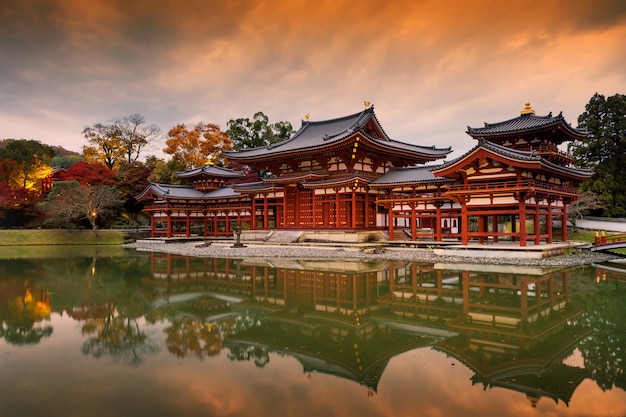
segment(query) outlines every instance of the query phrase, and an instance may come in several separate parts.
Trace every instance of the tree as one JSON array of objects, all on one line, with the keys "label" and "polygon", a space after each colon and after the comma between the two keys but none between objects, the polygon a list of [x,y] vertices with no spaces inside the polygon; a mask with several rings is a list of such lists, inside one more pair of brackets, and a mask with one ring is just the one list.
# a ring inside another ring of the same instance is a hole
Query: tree
[{"label": "tree", "polygon": [[115,130],[111,125],[105,125],[100,123],[96,123],[90,127],[85,127],[82,133],[90,146],[83,146],[83,155],[88,162],[95,163],[102,163],[110,169],[114,169],[123,156],[122,144],[121,139]]},{"label": "tree", "polygon": [[147,165],[139,162],[131,164],[123,163],[117,173],[116,182],[116,186],[123,201],[123,208],[132,220],[137,220],[137,215],[143,208],[143,203],[139,202],[135,199],[136,195],[143,191],[148,184],[148,178],[151,172]]},{"label": "tree", "polygon": [[295,132],[290,122],[282,121],[272,124],[270,124],[267,116],[262,112],[258,112],[254,114],[252,122],[249,118],[240,118],[229,121],[226,134],[232,141],[234,150],[236,150],[267,146],[274,143],[286,140]]},{"label": "tree", "polygon": [[578,166],[595,169],[593,177],[582,185],[583,190],[591,191],[597,194],[599,201],[604,205],[604,213],[608,216],[618,217],[626,215],[626,95],[619,94],[606,98],[602,95],[596,93],[585,107],[586,111],[578,117],[578,128],[586,129],[588,133],[587,139],[572,141],[568,146]]},{"label": "tree", "polygon": [[22,186],[14,187],[10,186],[4,183],[0,183],[0,227],[23,227],[28,223],[37,219],[39,214],[36,208],[41,201],[41,196],[38,191],[21,187]]},{"label": "tree", "polygon": [[217,125],[200,122],[191,128],[189,128],[184,124],[179,124],[168,131],[168,138],[166,142],[167,147],[163,150],[165,153],[173,155],[173,159],[182,164],[185,169],[189,169],[202,166],[208,163],[221,163],[222,158],[221,152],[225,150],[232,150],[232,143],[229,137],[224,134]]},{"label": "tree", "polygon": [[4,159],[9,159],[17,162],[19,169],[20,181],[23,188],[30,188],[35,187],[40,184],[40,180],[50,173],[50,166],[47,164],[54,155],[54,150],[49,146],[35,140],[29,140],[22,139],[18,140],[5,140],[0,148],[0,157]]},{"label": "tree", "polygon": [[146,125],[144,117],[138,114],[113,119],[111,124],[96,123],[91,126],[85,127],[82,133],[90,145],[83,147],[83,153],[88,162],[102,162],[110,169],[116,169],[122,161],[129,163],[135,163],[142,152],[147,149],[149,145],[160,137],[161,131],[159,127],[153,124]]},{"label": "tree", "polygon": [[598,202],[597,195],[590,191],[584,191],[579,198],[567,206],[567,216],[569,221],[572,225],[575,233],[577,230],[577,220],[582,219],[584,215],[588,214],[590,211],[602,208],[602,205]]},{"label": "tree", "polygon": [[122,149],[125,156],[125,161],[129,164],[136,162],[140,155],[151,143],[159,138],[161,134],[161,130],[157,125],[153,124],[147,125],[143,116],[139,114],[133,114],[128,116],[114,119],[113,126],[118,135],[122,145]]},{"label": "tree", "polygon": [[182,172],[186,167],[180,162],[174,159],[166,161],[162,159],[152,156],[147,158],[146,163],[151,173],[147,179],[151,182],[164,184],[179,185],[183,183],[180,178],[176,176],[176,172]]},{"label": "tree", "polygon": [[87,220],[93,230],[97,235],[97,222],[104,223],[116,217],[119,212],[122,203],[117,190],[114,187],[105,185],[96,186],[79,184],[77,181],[64,181],[55,183],[47,199],[47,201],[43,208],[47,215],[54,219],[58,219],[62,221],[69,230],[74,221]]},{"label": "tree", "polygon": [[95,186],[104,185],[116,185],[116,174],[111,170],[105,166],[99,163],[89,163],[82,161],[74,164],[65,171],[60,174],[61,179],[64,181],[76,180],[78,183]]}]

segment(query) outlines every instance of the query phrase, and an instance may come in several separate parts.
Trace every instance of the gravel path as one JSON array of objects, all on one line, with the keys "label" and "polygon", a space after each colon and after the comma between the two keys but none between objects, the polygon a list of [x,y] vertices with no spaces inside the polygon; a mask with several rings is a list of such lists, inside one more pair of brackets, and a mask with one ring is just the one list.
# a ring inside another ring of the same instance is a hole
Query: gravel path
[{"label": "gravel path", "polygon": [[253,244],[248,244],[244,247],[233,248],[231,243],[214,243],[208,246],[203,246],[198,242],[170,243],[141,241],[124,245],[126,247],[149,251],[169,253],[189,256],[223,258],[260,258],[265,259],[280,258],[316,260],[331,259],[374,260],[390,260],[426,263],[453,263],[507,265],[526,265],[550,267],[564,267],[584,265],[611,260],[618,257],[610,255],[594,252],[584,249],[572,249],[571,254],[539,259],[524,259],[442,256],[435,255],[432,250],[415,248],[395,248],[361,249],[353,247],[333,247],[294,245],[284,246]]}]

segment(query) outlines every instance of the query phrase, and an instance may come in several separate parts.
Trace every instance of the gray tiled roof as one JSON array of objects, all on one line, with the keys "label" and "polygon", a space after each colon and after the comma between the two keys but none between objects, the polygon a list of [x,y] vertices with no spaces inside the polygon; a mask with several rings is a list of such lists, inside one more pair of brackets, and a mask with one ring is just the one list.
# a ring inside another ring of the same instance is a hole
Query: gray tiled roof
[{"label": "gray tiled roof", "polygon": [[151,191],[153,193],[160,198],[180,199],[191,200],[205,200],[219,198],[239,197],[242,194],[237,193],[230,187],[224,187],[204,193],[196,189],[192,186],[172,185],[167,184],[149,183],[149,185],[135,198],[140,199]]},{"label": "gray tiled roof", "polygon": [[217,166],[213,165],[204,165],[204,166],[180,172],[176,172],[175,175],[180,178],[187,178],[196,176],[200,175],[204,175],[216,177],[221,178],[238,178],[246,176],[242,171],[239,171],[227,168]]},{"label": "gray tiled roof", "polygon": [[530,131],[543,128],[559,125],[563,126],[567,131],[576,136],[583,137],[587,135],[584,130],[572,128],[565,120],[561,112],[554,118],[551,113],[546,116],[537,116],[533,114],[525,114],[512,119],[496,123],[485,123],[485,127],[473,128],[468,126],[467,132],[470,136],[475,137],[516,133],[524,131]]},{"label": "gray tiled roof", "polygon": [[464,159],[478,149],[483,148],[497,154],[514,160],[530,162],[538,162],[551,169],[572,174],[577,176],[590,177],[592,174],[592,170],[558,165],[550,162],[534,151],[524,151],[518,150],[497,144],[484,139],[479,139],[478,144],[463,155],[453,160],[447,162],[439,166],[435,170],[439,170],[455,164],[459,161]]},{"label": "gray tiled roof", "polygon": [[[277,155],[319,147],[338,142],[356,132],[379,145],[394,150],[405,150],[441,158],[451,152],[451,148],[437,148],[433,146],[418,146],[392,140],[385,134],[376,117],[373,106],[361,112],[340,118],[314,122],[304,120],[302,126],[290,139],[264,147],[240,150],[235,152],[222,152],[225,157],[236,159],[242,159],[273,154]],[[372,117],[383,133],[383,137],[373,137],[360,130]]]},{"label": "gray tiled roof", "polygon": [[429,182],[449,182],[454,180],[439,177],[435,177],[432,171],[440,167],[441,165],[428,165],[426,166],[415,166],[409,167],[393,168],[371,184],[374,185],[383,185],[400,184],[420,182],[420,183]]}]

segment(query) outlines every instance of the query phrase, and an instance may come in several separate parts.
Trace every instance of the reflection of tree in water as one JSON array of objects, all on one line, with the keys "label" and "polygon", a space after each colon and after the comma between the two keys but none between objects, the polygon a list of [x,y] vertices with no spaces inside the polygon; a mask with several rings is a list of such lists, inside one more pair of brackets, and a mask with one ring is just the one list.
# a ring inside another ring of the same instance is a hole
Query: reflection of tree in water
[{"label": "reflection of tree in water", "polygon": [[172,320],[170,326],[164,330],[167,336],[166,343],[167,341],[168,351],[177,357],[183,358],[189,355],[194,355],[199,358],[206,356],[216,356],[221,350],[224,332],[229,332],[227,323],[204,323],[203,321],[189,317],[179,317]]},{"label": "reflection of tree in water", "polygon": [[229,302],[208,296],[204,296],[181,302],[167,304],[149,313],[147,317],[148,321],[165,321],[170,324],[164,329],[168,351],[177,357],[182,358],[193,355],[199,359],[218,355],[223,348],[224,340],[240,331],[259,324],[259,318],[249,312],[241,313],[233,312]]},{"label": "reflection of tree in water", "polygon": [[22,282],[17,289],[14,281],[8,282],[5,281],[0,288],[0,338],[4,338],[7,342],[13,345],[29,345],[38,344],[42,339],[50,336],[54,330],[51,325],[39,326],[42,321],[50,319],[50,314],[51,310],[48,302],[36,300],[28,288],[24,289]]},{"label": "reflection of tree in water", "polygon": [[596,331],[592,337],[588,338],[581,343],[579,348],[584,359],[585,367],[592,372],[592,377],[602,390],[609,390],[615,386],[622,389],[626,389],[626,319],[626,283],[615,281],[608,281],[597,284],[598,290],[594,293],[585,294],[581,299],[581,303],[586,306],[586,311],[581,319],[585,324],[593,327]]},{"label": "reflection of tree in water", "polygon": [[[158,347],[141,328],[137,320],[143,316],[149,307],[147,300],[131,287],[126,284],[116,299],[115,306],[107,304],[108,312],[103,318],[95,317],[85,321],[82,328],[82,334],[90,336],[83,345],[82,352],[98,358],[105,356],[111,356],[115,362],[121,362],[128,365],[137,366],[142,364],[146,356],[158,352]],[[94,305],[93,308],[102,312],[101,306]]]},{"label": "reflection of tree in water", "polygon": [[204,296],[173,304],[168,304],[150,313],[148,320],[165,320],[169,322],[169,326],[164,329],[168,351],[177,357],[182,358],[192,355],[200,359],[219,354],[222,348],[223,339],[234,333],[236,321],[235,315],[231,312],[229,303],[220,299]]},{"label": "reflection of tree in water", "polygon": [[227,357],[232,361],[248,361],[253,360],[255,364],[258,368],[263,368],[269,363],[270,359],[268,351],[266,347],[243,344],[236,344],[230,348],[230,352]]}]

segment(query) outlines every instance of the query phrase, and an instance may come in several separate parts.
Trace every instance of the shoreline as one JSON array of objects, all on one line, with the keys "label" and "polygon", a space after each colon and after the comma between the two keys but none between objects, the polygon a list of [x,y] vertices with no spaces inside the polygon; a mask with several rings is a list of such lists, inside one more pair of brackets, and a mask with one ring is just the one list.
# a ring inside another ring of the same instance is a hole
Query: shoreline
[{"label": "shoreline", "polygon": [[317,260],[388,261],[399,261],[425,263],[477,264],[494,265],[536,266],[549,268],[582,266],[619,259],[619,256],[594,252],[588,250],[573,248],[569,254],[533,259],[449,256],[435,255],[431,249],[413,248],[391,248],[361,249],[355,246],[323,247],[319,246],[293,245],[272,245],[249,243],[244,243],[244,247],[233,247],[233,242],[215,243],[206,246],[195,242],[147,242],[143,241],[121,245],[124,247],[144,251],[159,252],[185,256],[240,259],[274,259]]}]

